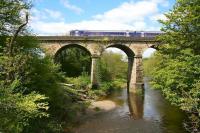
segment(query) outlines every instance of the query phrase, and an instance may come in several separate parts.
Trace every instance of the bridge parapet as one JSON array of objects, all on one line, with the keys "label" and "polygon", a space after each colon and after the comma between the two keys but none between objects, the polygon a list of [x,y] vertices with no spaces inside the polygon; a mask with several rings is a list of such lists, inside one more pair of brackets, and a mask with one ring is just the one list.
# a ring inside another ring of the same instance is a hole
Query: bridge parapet
[{"label": "bridge parapet", "polygon": [[96,36],[93,37],[89,36],[90,37],[86,36],[77,36],[79,37],[75,36],[39,36],[37,37],[39,41],[44,42],[59,42],[57,41],[62,42],[94,42],[99,43],[97,42],[102,43],[121,43],[119,42],[123,43],[140,42],[155,43],[159,41],[156,41],[154,37],[148,37],[150,38],[144,37],[122,37],[118,36],[120,37],[106,36],[98,36],[100,37]]}]

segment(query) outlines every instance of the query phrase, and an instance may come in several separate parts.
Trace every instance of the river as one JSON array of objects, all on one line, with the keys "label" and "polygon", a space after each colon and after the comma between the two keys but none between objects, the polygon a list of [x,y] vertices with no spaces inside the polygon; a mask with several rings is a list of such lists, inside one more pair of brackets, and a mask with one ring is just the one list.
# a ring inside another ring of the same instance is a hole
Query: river
[{"label": "river", "polygon": [[117,106],[113,109],[108,111],[100,111],[96,113],[92,114],[86,114],[82,119],[79,126],[74,130],[74,133],[186,133],[183,127],[182,123],[185,118],[185,114],[175,107],[169,104],[164,98],[159,90],[154,90],[149,88],[148,81],[145,81],[145,90],[144,97],[138,96],[131,94],[127,94],[127,89],[123,89],[120,91],[114,93],[105,99],[110,100],[114,102]]}]

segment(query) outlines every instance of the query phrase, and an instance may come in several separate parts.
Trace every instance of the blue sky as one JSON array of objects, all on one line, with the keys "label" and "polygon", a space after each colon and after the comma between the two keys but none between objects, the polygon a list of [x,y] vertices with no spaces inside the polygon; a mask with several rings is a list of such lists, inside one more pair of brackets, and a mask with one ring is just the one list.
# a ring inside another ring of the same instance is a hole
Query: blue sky
[{"label": "blue sky", "polygon": [[77,29],[98,30],[155,30],[159,30],[161,25],[156,21],[159,19],[164,19],[163,13],[168,12],[173,6],[176,0],[33,0],[33,7],[31,11],[31,21],[30,25],[34,32],[41,35],[60,35],[67,34],[71,30]]},{"label": "blue sky", "polygon": [[[80,29],[81,30],[121,30],[156,31],[160,30],[161,25],[156,21],[159,19],[165,19],[164,13],[168,12],[172,8],[175,3],[175,0],[33,0],[33,7],[31,10],[31,19],[30,26],[34,33],[38,35],[68,35],[70,30]],[[144,57],[148,57],[154,50],[148,50],[144,52]]]}]

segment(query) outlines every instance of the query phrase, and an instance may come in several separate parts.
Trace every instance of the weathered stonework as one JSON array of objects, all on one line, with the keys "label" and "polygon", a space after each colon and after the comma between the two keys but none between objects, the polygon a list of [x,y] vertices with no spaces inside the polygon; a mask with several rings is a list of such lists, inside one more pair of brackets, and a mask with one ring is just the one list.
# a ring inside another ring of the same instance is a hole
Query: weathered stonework
[{"label": "weathered stonework", "polygon": [[68,47],[69,46],[76,46],[81,47],[88,51],[91,55],[92,59],[91,70],[91,82],[92,86],[99,86],[99,80],[98,75],[99,77],[98,68],[98,62],[102,54],[106,49],[107,48],[111,47],[115,47],[120,49],[126,53],[128,57],[128,73],[127,77],[128,81],[127,84],[129,92],[137,93],[138,91],[142,91],[143,85],[143,81],[142,60],[142,55],[144,51],[148,48],[153,47],[159,44],[154,38],[143,38],[121,37],[83,37],[61,36],[39,36],[38,39],[40,40],[41,44],[41,48],[43,48],[47,54],[54,56],[63,49]]}]

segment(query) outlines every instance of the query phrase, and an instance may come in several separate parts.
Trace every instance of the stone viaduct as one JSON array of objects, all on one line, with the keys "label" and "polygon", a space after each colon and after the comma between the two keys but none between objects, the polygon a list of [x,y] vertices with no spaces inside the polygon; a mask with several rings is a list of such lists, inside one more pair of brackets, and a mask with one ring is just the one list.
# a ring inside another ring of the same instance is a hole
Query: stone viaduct
[{"label": "stone viaduct", "polygon": [[107,48],[113,47],[118,48],[125,52],[128,57],[128,69],[127,82],[128,92],[136,93],[139,90],[143,88],[143,78],[142,59],[142,55],[144,51],[148,48],[153,48],[160,44],[154,39],[156,38],[146,38],[142,37],[138,38],[128,37],[85,37],[65,36],[38,36],[38,38],[41,44],[41,46],[45,51],[46,53],[54,56],[54,57],[61,51],[66,48],[73,47],[79,47],[83,49],[84,49],[90,53],[92,61],[91,66],[91,83],[94,87],[99,85],[98,75],[98,61],[105,50]]}]

